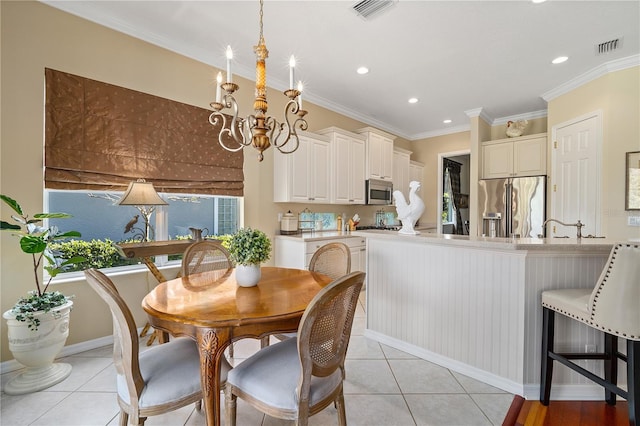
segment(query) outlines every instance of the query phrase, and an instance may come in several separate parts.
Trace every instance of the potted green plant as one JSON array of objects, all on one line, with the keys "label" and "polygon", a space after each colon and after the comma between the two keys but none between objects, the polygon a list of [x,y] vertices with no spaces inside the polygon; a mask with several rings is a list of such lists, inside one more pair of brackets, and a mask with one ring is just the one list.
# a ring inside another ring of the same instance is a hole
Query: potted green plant
[{"label": "potted green plant", "polygon": [[[51,279],[71,265],[84,261],[84,257],[74,257],[70,259],[62,259],[57,252],[51,249],[51,244],[69,238],[82,236],[76,231],[60,232],[56,226],[46,228],[41,226],[43,219],[72,217],[65,213],[39,213],[31,217],[24,213],[19,203],[5,195],[0,195],[1,200],[15,212],[11,217],[15,223],[0,221],[0,230],[6,230],[18,237],[21,250],[25,253],[31,255],[35,284],[35,288],[25,297],[21,297],[10,310],[4,312],[3,316],[7,321],[8,329],[9,347],[16,360],[27,367],[25,372],[17,376],[4,387],[7,394],[21,394],[43,389],[61,381],[70,374],[71,366],[67,364],[54,364],[53,360],[65,344],[68,333],[69,315],[73,302],[59,291],[48,291]],[[39,269],[42,264],[49,276],[46,284],[40,280]]]},{"label": "potted green plant", "polygon": [[250,228],[241,228],[227,240],[227,248],[236,267],[236,280],[239,285],[246,287],[255,286],[259,281],[261,276],[260,267],[260,263],[269,260],[271,253],[271,241],[265,233],[259,230]]}]

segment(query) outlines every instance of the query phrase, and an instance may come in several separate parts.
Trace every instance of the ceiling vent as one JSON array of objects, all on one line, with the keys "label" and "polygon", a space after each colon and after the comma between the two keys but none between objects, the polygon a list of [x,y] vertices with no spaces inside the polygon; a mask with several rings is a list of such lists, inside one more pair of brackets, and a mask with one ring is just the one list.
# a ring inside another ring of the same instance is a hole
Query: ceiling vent
[{"label": "ceiling vent", "polygon": [[619,49],[622,47],[622,37],[618,37],[608,41],[606,41],[596,45],[595,48],[596,55],[602,55],[610,53]]},{"label": "ceiling vent", "polygon": [[369,19],[374,16],[379,14],[390,7],[394,5],[399,0],[364,0],[355,4],[352,8],[358,15],[364,19]]}]

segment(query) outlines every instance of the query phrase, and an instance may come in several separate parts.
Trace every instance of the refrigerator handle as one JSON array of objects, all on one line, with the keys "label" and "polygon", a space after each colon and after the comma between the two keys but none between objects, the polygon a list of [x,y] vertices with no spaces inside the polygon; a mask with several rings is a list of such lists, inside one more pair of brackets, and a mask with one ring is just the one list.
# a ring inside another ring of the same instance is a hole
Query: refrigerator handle
[{"label": "refrigerator handle", "polygon": [[507,181],[505,191],[505,198],[506,196],[505,205],[505,237],[509,237],[512,232],[512,210],[511,206],[512,200],[512,183],[509,181]]}]

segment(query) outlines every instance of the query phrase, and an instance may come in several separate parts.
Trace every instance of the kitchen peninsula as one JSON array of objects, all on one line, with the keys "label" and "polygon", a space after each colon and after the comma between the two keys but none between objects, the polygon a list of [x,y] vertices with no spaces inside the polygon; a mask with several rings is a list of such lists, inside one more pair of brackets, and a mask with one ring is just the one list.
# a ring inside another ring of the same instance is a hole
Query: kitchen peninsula
[{"label": "kitchen peninsula", "polygon": [[[615,241],[602,239],[516,239],[428,234],[409,236],[390,231],[357,231],[352,234],[367,238],[367,322],[365,336],[466,375],[509,392],[537,400],[539,385],[541,324],[540,292],[545,289],[574,287],[593,288],[600,274]],[[558,321],[556,335],[559,349],[584,352],[587,344],[602,348],[601,336],[592,329],[576,322]],[[566,399],[577,395],[579,399],[603,398],[601,388],[559,366],[554,377],[554,399]]]}]

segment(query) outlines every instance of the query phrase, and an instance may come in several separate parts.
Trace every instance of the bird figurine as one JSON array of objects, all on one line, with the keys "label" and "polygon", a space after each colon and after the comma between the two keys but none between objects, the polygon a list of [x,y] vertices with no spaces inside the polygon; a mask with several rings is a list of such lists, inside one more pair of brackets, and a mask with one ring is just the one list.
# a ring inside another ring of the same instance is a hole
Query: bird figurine
[{"label": "bird figurine", "polygon": [[517,137],[522,135],[525,129],[528,124],[528,120],[520,120],[516,121],[508,121],[507,124],[506,135],[509,137]]},{"label": "bird figurine", "polygon": [[411,181],[409,185],[409,201],[408,205],[402,192],[398,190],[393,192],[394,199],[394,203],[396,207],[398,219],[402,221],[402,228],[398,231],[400,234],[415,235],[420,233],[414,229],[414,225],[421,216],[425,208],[423,200],[415,193],[420,189],[421,185],[418,181]]},{"label": "bird figurine", "polygon": [[134,224],[135,225],[138,221],[139,215],[136,215],[126,224],[124,232],[125,234],[133,231]]}]

